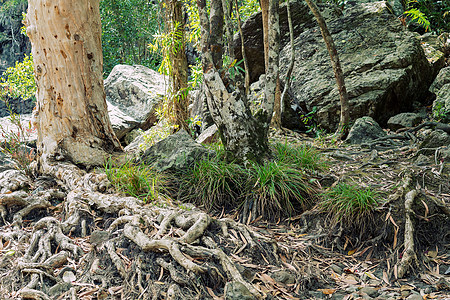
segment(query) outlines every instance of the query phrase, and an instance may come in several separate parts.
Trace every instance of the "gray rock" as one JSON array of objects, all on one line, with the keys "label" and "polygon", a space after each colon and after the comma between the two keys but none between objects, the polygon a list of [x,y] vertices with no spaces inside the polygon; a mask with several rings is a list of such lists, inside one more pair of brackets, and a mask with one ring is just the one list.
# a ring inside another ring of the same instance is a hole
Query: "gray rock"
[{"label": "gray rock", "polygon": [[417,125],[422,121],[422,119],[418,114],[414,113],[401,113],[392,117],[388,120],[387,124],[390,129],[395,131],[401,128],[418,126]]},{"label": "gray rock", "polygon": [[277,272],[271,273],[271,276],[275,281],[280,282],[284,284],[294,284],[296,281],[295,275],[294,275],[289,272],[282,270]]},{"label": "gray rock", "polygon": [[206,129],[197,137],[196,142],[200,144],[210,144],[218,140],[219,139],[218,134],[218,129],[216,125],[214,124]]},{"label": "gray rock", "polygon": [[[414,101],[423,101],[433,78],[433,70],[426,58],[419,41],[412,32],[404,31],[395,15],[391,14],[389,6],[384,2],[377,2],[357,5],[345,10],[343,16],[332,20],[327,20],[329,29],[333,37],[340,57],[350,101],[350,116],[353,120],[366,115],[372,117],[384,126],[390,117],[403,111],[410,111]],[[340,101],[328,53],[319,30],[313,28],[298,35],[295,40],[296,61],[293,74],[294,79],[291,88],[300,105],[310,111],[317,106],[316,117],[321,127],[328,130],[335,130],[339,122],[340,112]],[[287,45],[280,53],[280,73],[284,74],[288,67],[291,48]]]},{"label": "gray rock", "polygon": [[429,89],[430,92],[437,94],[440,89],[445,85],[450,83],[450,66],[440,70],[438,74],[431,85]]},{"label": "gray rock", "polygon": [[415,164],[418,166],[422,166],[429,165],[433,162],[431,160],[428,156],[421,154],[416,158]]},{"label": "gray rock", "polygon": [[376,121],[371,118],[366,116],[356,120],[355,123],[350,130],[346,142],[353,144],[359,144],[367,142],[383,137],[387,135],[379,125]]},{"label": "gray rock", "polygon": [[[419,146],[420,149],[425,148],[436,148],[444,146],[449,146],[450,144],[450,135],[445,132],[441,130],[435,130],[431,132]],[[434,150],[431,150],[427,151],[422,152],[425,154],[434,154]]]},{"label": "gray rock", "polygon": [[225,299],[228,300],[251,300],[256,299],[250,292],[242,283],[234,281],[230,282],[227,282],[225,286]]},{"label": "gray rock", "polygon": [[155,110],[162,100],[165,93],[165,87],[164,76],[146,67],[137,65],[136,66],[120,65],[116,65],[113,69],[108,77],[105,81],[105,87],[106,99],[113,127],[116,131],[118,136],[122,137],[128,132],[137,127],[139,127],[145,130],[152,126],[156,122]]},{"label": "gray rock", "polygon": [[450,123],[450,83],[446,83],[448,84],[443,85],[437,92],[435,101],[433,102],[433,106],[432,108],[433,112],[433,116],[435,119],[439,119],[441,122]]},{"label": "gray rock", "polygon": [[[261,75],[265,73],[264,52],[263,39],[262,18],[261,11],[249,17],[243,24],[242,29],[244,37],[244,44],[249,67],[250,79],[252,83],[258,80]],[[316,27],[316,24],[314,18],[306,4],[302,1],[297,0],[290,3],[292,15],[292,19],[294,30],[294,36],[296,36],[308,29]],[[281,5],[279,10],[280,20],[280,27],[281,47],[289,43],[289,30],[288,26],[286,5]],[[235,56],[239,62],[242,58],[242,45],[240,37],[237,33],[233,39],[233,44]]]},{"label": "gray rock", "polygon": [[214,152],[195,142],[187,132],[183,130],[179,130],[178,132],[158,142],[149,148],[141,155],[139,160],[151,165],[160,171],[167,171],[165,170],[176,171],[185,170],[193,165],[195,161],[199,160],[204,157],[210,155],[214,155]]},{"label": "gray rock", "polygon": [[133,130],[129,132],[125,135],[124,140],[125,144],[128,145],[132,143],[133,141],[144,133],[141,129],[133,129]]},{"label": "gray rock", "polygon": [[[282,127],[287,128],[293,130],[305,130],[307,129],[305,125],[302,121],[300,117],[303,113],[303,112],[297,100],[292,93],[288,93],[285,101],[284,110],[282,117]],[[247,97],[250,104],[250,107],[253,113],[261,106],[262,101],[264,101],[265,93],[264,91],[265,87],[265,75],[261,75],[258,81],[251,84],[249,93]]]},{"label": "gray rock", "polygon": [[378,290],[376,288],[370,287],[364,287],[360,289],[360,292],[364,293],[373,298],[377,296],[378,294]]},{"label": "gray rock", "polygon": [[333,263],[330,267],[335,273],[339,275],[343,272],[342,268],[341,268],[338,266],[334,264]]}]

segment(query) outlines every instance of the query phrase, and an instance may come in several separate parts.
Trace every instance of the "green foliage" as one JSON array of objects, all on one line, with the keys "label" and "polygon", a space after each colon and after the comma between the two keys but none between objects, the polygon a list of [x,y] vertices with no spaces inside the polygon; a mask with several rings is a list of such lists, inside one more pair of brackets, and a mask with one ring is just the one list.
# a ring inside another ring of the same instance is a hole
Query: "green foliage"
[{"label": "green foliage", "polygon": [[432,111],[433,113],[433,118],[434,118],[439,121],[445,121],[449,119],[450,119],[450,112],[446,109],[444,101],[435,101]]},{"label": "green foliage", "polygon": [[275,156],[277,161],[281,163],[287,164],[298,169],[303,169],[323,171],[328,167],[328,163],[324,160],[319,152],[312,147],[307,145],[299,145],[297,146],[291,145],[286,142],[284,143],[275,143],[273,146],[273,150],[272,152]]},{"label": "green foliage", "polygon": [[380,198],[378,193],[370,189],[344,183],[340,183],[323,193],[323,200],[319,204],[319,208],[323,211],[328,213],[332,220],[333,224],[336,224],[342,222],[344,226],[348,226],[352,225],[357,226],[363,225],[364,221],[371,217],[374,210],[380,202]]},{"label": "green foliage", "polygon": [[430,29],[430,22],[425,14],[420,11],[421,10],[414,8],[412,8],[408,10],[403,13],[412,19],[410,20],[416,22],[426,30],[424,31],[429,31]]},{"label": "green foliage", "polygon": [[247,186],[248,199],[247,203],[256,206],[256,209],[251,209],[257,214],[267,218],[277,218],[281,216],[290,217],[300,208],[305,211],[310,205],[313,192],[313,188],[308,184],[306,173],[300,169],[294,168],[288,164],[271,161],[263,164],[254,164],[249,170],[249,183]]},{"label": "green foliage", "polygon": [[447,32],[450,31],[450,0],[434,1],[436,0],[409,0],[406,4],[406,9],[405,14],[410,18],[413,23],[415,23],[424,28],[428,31],[430,30],[435,31],[439,34],[443,32]]},{"label": "green foliage", "polygon": [[[281,217],[290,217],[296,212],[303,210],[310,206],[315,198],[314,190],[306,174],[306,168],[310,169],[323,164],[313,162],[314,158],[320,160],[319,155],[307,147],[297,151],[293,147],[281,144],[277,144],[273,147],[278,150],[273,161],[268,161],[263,164],[253,164],[246,167],[236,163],[227,161],[225,151],[222,146],[214,145],[210,146],[217,152],[215,156],[206,158],[196,163],[193,168],[180,176],[180,199],[184,201],[193,202],[208,209],[219,209],[223,207],[232,208],[240,207],[241,210],[251,211],[254,218],[261,216],[271,219]],[[298,158],[297,155],[304,155]]]},{"label": "green foliage", "polygon": [[15,66],[9,68],[5,71],[0,79],[1,92],[0,93],[1,96],[8,96],[12,98],[32,99],[35,100],[35,94],[37,89],[34,76],[34,68],[33,59],[31,55],[25,55],[23,62],[16,62]]},{"label": "green foliage", "polygon": [[116,189],[118,191],[130,196],[135,197],[141,200],[145,203],[159,200],[160,195],[164,193],[168,184],[167,178],[152,168],[144,164],[136,165],[129,161],[122,165],[118,165],[110,159],[105,164],[105,172],[108,179]]},{"label": "green foliage", "polygon": [[0,124],[0,151],[13,159],[16,163],[17,169],[25,172],[28,176],[32,176],[32,169],[30,165],[34,159],[36,154],[34,150],[26,145],[30,138],[35,133],[35,129],[30,122],[25,123],[21,120],[20,116],[12,112],[11,108],[9,108],[10,112],[10,116],[8,118],[12,126],[10,127],[5,127]]},{"label": "green foliage", "polygon": [[161,19],[158,14],[159,10],[159,3],[145,0],[100,0],[100,10],[102,22],[102,44],[104,60],[104,73],[109,74],[113,67],[118,64],[127,64],[131,65],[138,64],[146,66],[155,69],[160,63],[159,58],[150,51],[147,46],[153,39],[153,35],[158,31],[161,25]]},{"label": "green foliage", "polygon": [[181,24],[179,23],[175,23],[172,30],[166,33],[155,34],[153,42],[149,44],[149,47],[152,52],[157,53],[160,57],[161,63],[158,70],[161,74],[170,75],[172,74],[173,65],[171,59],[172,55],[171,54],[175,55],[180,50],[184,49],[183,40],[183,32],[180,28]]}]

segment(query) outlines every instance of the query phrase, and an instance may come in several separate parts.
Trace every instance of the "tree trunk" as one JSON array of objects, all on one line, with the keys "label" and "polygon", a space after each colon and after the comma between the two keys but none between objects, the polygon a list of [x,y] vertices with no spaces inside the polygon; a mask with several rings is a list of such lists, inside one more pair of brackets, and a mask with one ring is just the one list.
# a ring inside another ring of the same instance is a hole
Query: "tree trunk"
[{"label": "tree trunk", "polygon": [[233,83],[226,73],[217,71],[222,67],[222,48],[223,14],[222,6],[220,0],[213,0],[211,3],[210,16],[208,19],[206,3],[206,0],[198,0],[198,5],[201,28],[202,58],[203,70],[205,74],[205,78],[204,83],[206,87],[208,108],[215,123],[218,126],[223,144],[230,158],[245,164],[251,161],[261,161],[269,154],[268,139],[268,126],[267,117],[268,113],[260,113],[264,118],[258,119],[254,118],[250,110],[245,94],[243,84],[238,82]]},{"label": "tree trunk", "polygon": [[188,91],[188,87],[187,60],[185,48],[185,22],[183,8],[183,2],[178,0],[166,0],[167,10],[166,22],[167,28],[171,31],[176,31],[174,46],[177,49],[172,49],[170,53],[172,64],[171,80],[172,88],[172,97],[173,111],[175,119],[175,124],[182,128],[188,130],[187,120],[189,116],[188,109],[189,102]]},{"label": "tree trunk", "polygon": [[324,40],[331,59],[332,66],[334,73],[339,92],[341,107],[340,122],[335,134],[337,136],[342,138],[342,137],[346,136],[349,130],[349,107],[348,96],[344,80],[344,77],[339,58],[334,42],[331,35],[328,30],[326,23],[318,8],[315,3],[310,0],[305,0],[310,9],[313,13],[318,23]]},{"label": "tree trunk", "polygon": [[105,156],[122,149],[120,144],[113,131],[107,111],[102,75],[103,61],[101,43],[101,27],[99,11],[99,0],[29,0],[29,4],[27,16],[27,33],[31,41],[35,68],[35,75],[37,86],[37,105],[34,112],[34,118],[38,134],[37,146],[38,150],[38,161],[42,167],[56,160],[69,160],[74,163],[90,166],[103,164]]}]

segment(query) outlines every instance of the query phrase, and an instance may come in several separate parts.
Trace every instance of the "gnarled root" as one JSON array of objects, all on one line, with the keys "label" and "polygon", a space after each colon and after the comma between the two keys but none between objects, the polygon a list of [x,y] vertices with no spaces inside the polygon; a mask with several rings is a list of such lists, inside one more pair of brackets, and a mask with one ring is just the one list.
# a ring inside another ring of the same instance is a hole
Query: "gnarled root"
[{"label": "gnarled root", "polygon": [[414,214],[412,207],[415,198],[417,194],[417,190],[412,190],[406,194],[405,199],[405,211],[406,215],[405,222],[404,245],[404,251],[403,256],[401,260],[398,264],[398,277],[402,279],[410,267],[412,263],[417,262],[417,257],[414,248],[414,227],[412,221],[412,217]]}]

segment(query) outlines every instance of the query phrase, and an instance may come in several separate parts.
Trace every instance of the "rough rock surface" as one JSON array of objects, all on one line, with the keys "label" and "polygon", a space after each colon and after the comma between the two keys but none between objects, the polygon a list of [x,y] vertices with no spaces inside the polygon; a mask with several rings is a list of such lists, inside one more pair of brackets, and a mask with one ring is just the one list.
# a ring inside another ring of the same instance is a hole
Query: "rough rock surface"
[{"label": "rough rock surface", "polygon": [[141,155],[140,160],[152,165],[157,169],[161,171],[171,170],[172,171],[177,171],[185,169],[192,165],[197,160],[206,155],[214,155],[213,151],[207,149],[201,145],[195,142],[187,132],[183,130],[179,130],[177,133],[173,134],[150,147]]},{"label": "rough rock surface", "polygon": [[348,143],[355,144],[359,144],[367,142],[386,136],[386,134],[376,121],[368,116],[357,119],[351,129],[350,128],[349,134],[346,140]]},{"label": "rough rock surface", "polygon": [[[367,115],[372,117],[384,126],[390,117],[401,112],[410,110],[414,101],[424,102],[428,88],[432,80],[433,70],[426,58],[418,40],[413,33],[404,31],[400,21],[392,14],[385,2],[376,2],[358,5],[346,9],[343,16],[332,20],[328,19],[328,27],[334,39],[340,57],[350,101],[350,116],[352,120]],[[322,128],[329,130],[335,130],[339,122],[340,108],[339,97],[329,56],[319,30],[313,28],[298,35],[295,41],[296,61],[293,74],[294,80],[291,87],[300,104],[310,111],[317,106],[317,118]],[[280,62],[281,74],[285,73],[287,69],[290,55],[290,46],[282,49]]]},{"label": "rough rock surface", "polygon": [[225,287],[225,299],[228,300],[252,300],[256,299],[242,283],[235,281],[231,282],[228,282]]},{"label": "rough rock surface", "polygon": [[123,137],[128,132],[137,127],[145,130],[152,126],[156,119],[155,110],[162,100],[165,93],[165,87],[164,76],[146,67],[142,66],[116,65],[105,81],[105,90],[108,109],[113,127],[119,139]]},{"label": "rough rock surface", "polygon": [[[242,29],[244,36],[244,43],[250,69],[250,81],[253,82],[257,81],[261,75],[265,73],[264,55],[262,17],[261,12],[258,12],[247,19],[243,24]],[[291,8],[294,31],[294,36],[296,36],[308,29],[316,26],[314,18],[305,2],[296,0],[291,2]],[[289,41],[289,29],[287,19],[287,14],[286,5],[281,5],[279,13],[280,15],[280,22],[281,46],[286,45]],[[240,36],[236,34],[233,40],[233,44],[235,56],[238,61],[242,59],[242,46]]]},{"label": "rough rock surface", "polygon": [[434,149],[439,147],[448,146],[450,145],[450,135],[445,132],[441,130],[434,130],[434,131],[430,133],[420,145],[419,148],[421,149],[426,148],[431,150],[427,151],[423,151],[426,153],[434,153]]},{"label": "rough rock surface", "polygon": [[216,141],[219,139],[218,134],[218,129],[216,125],[214,124],[206,129],[196,138],[196,142],[200,144],[211,144],[211,143]]},{"label": "rough rock surface", "polygon": [[450,122],[450,66],[445,68],[441,69],[439,73],[430,87],[430,92],[436,94],[436,98],[433,104],[433,116],[438,119],[439,119],[443,122]]},{"label": "rough rock surface", "polygon": [[415,113],[400,113],[390,118],[387,123],[388,127],[392,130],[397,130],[401,128],[418,126],[417,125],[423,120],[421,116]]}]

